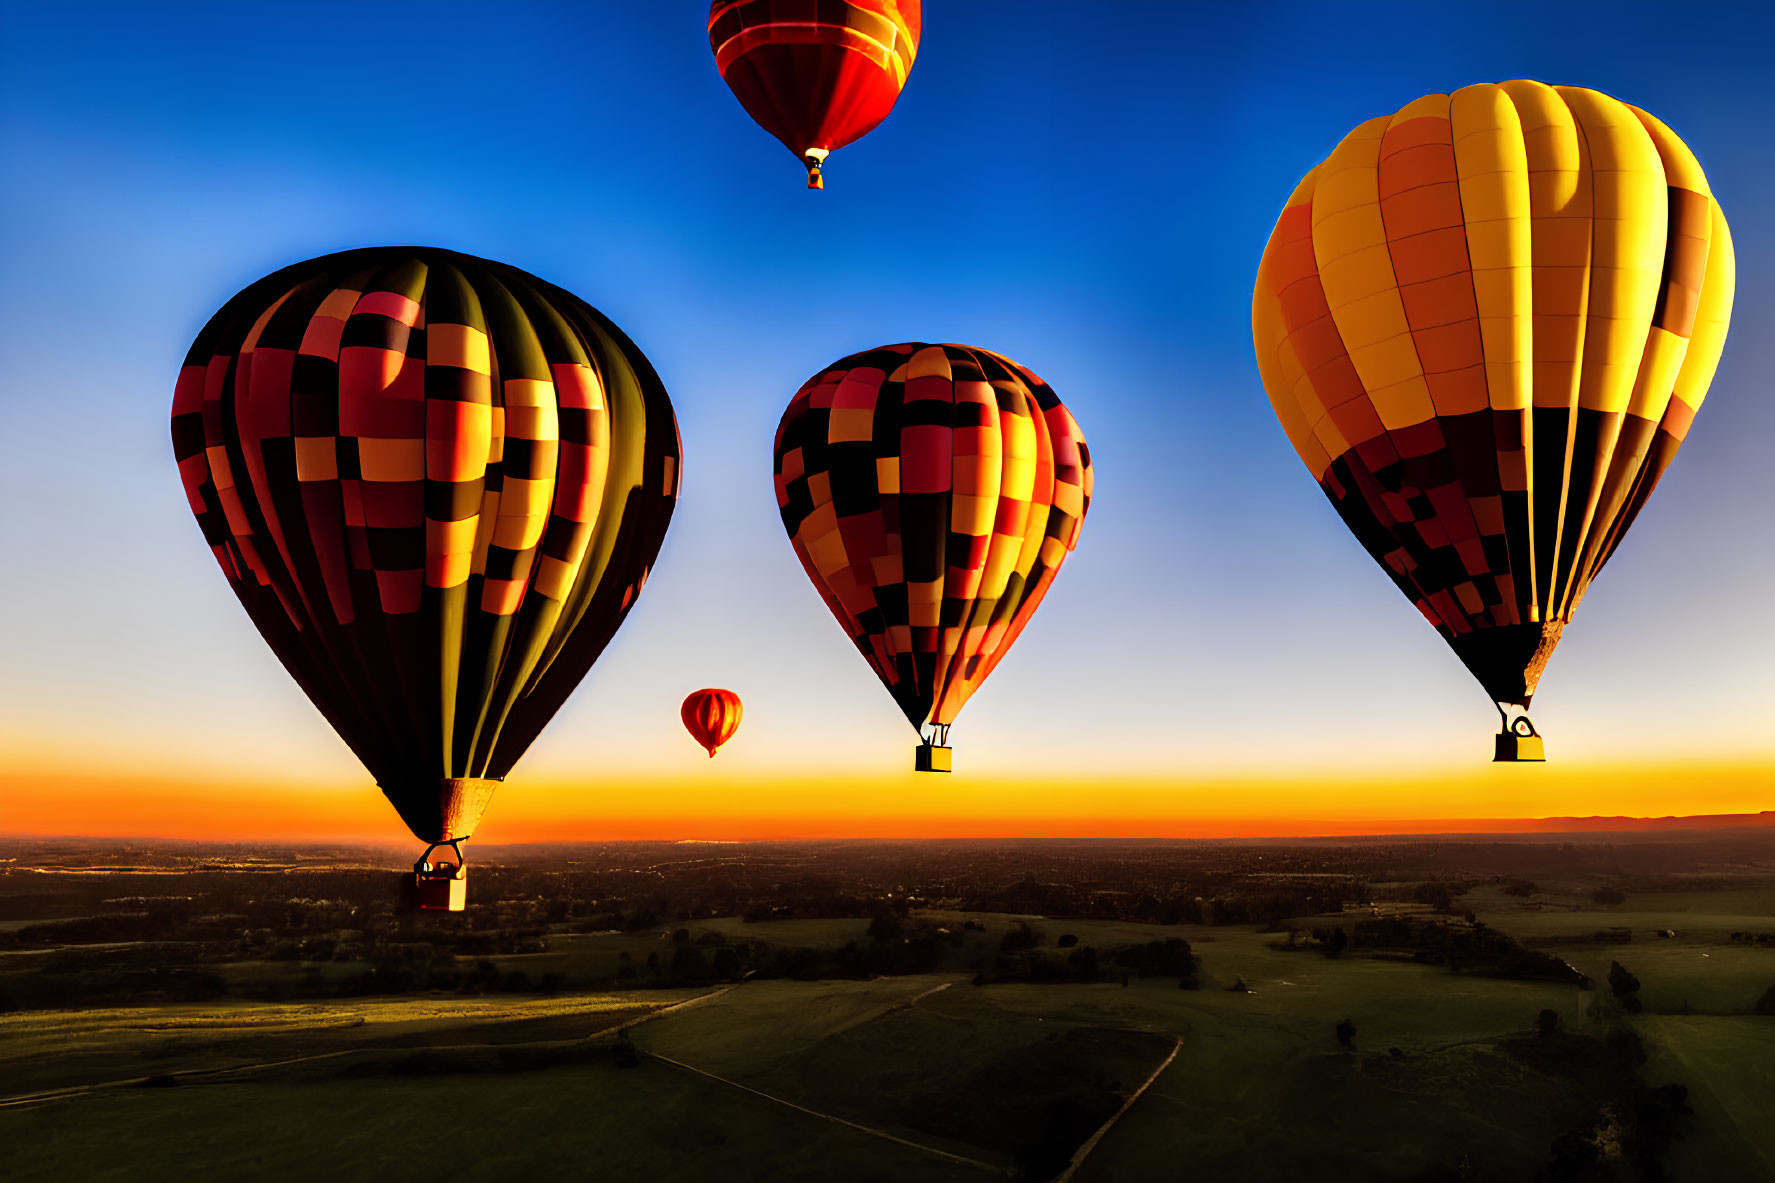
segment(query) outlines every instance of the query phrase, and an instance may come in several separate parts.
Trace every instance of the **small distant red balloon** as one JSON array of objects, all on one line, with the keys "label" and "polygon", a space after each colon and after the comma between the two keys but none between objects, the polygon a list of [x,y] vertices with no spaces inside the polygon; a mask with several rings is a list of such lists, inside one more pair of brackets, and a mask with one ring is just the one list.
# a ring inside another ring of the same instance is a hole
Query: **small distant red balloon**
[{"label": "small distant red balloon", "polygon": [[729,689],[705,688],[693,692],[685,698],[681,708],[681,716],[686,729],[707,751],[712,759],[719,748],[731,739],[739,727],[744,712],[740,697]]}]

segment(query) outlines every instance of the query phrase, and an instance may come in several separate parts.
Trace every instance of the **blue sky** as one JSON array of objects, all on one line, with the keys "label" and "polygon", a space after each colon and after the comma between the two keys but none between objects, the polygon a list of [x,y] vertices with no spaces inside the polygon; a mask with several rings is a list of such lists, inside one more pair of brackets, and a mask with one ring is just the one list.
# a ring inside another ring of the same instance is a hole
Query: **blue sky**
[{"label": "blue sky", "polygon": [[1555,760],[1770,756],[1775,402],[1768,393],[1772,251],[1770,8],[1715,6],[1706,17],[1664,4],[1078,4],[929,0],[917,67],[893,116],[829,163],[826,190],[810,194],[792,157],[746,117],[715,73],[698,0],[586,4],[8,5],[0,9],[0,543],[11,576],[0,584],[0,742],[98,768],[154,762],[199,776],[275,767],[346,781],[361,774],[257,639],[211,562],[183,503],[165,427],[173,380],[192,335],[229,294],[282,264],[355,245],[423,242],[501,259],[576,291],[613,318],[648,353],[672,393],[685,441],[685,493],[653,580],[620,637],[518,772],[562,777],[672,769],[702,754],[677,732],[677,702],[689,688],[728,684],[748,700],[746,725],[724,768],[789,777],[902,769],[912,734],[808,587],[776,517],[769,476],[771,432],[794,389],[832,359],[907,338],[964,341],[1010,354],[1048,379],[1081,421],[1097,465],[1097,496],[1080,545],[1034,624],[954,730],[965,766],[1002,772],[1291,773],[1337,765],[1393,776],[1484,761],[1495,713],[1450,653],[1343,529],[1274,423],[1250,354],[1249,291],[1265,238],[1293,184],[1353,125],[1425,93],[1518,76],[1595,87],[1656,112],[1694,148],[1734,228],[1740,273],[1734,326],[1713,391],[1683,454],[1564,637],[1535,711]]}]

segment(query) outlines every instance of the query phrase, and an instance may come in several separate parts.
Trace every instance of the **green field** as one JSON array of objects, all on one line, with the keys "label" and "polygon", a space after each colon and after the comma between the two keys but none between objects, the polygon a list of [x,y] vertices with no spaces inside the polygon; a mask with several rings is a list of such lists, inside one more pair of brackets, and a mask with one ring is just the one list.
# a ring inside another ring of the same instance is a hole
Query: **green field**
[{"label": "green field", "polygon": [[[1176,1051],[1076,1170],[1077,1183],[1199,1178],[1531,1178],[1555,1139],[1592,1115],[1588,1080],[1538,1058],[1531,1035],[1539,1010],[1553,1008],[1574,1040],[1604,1031],[1607,991],[1486,978],[1398,960],[1278,949],[1275,932],[927,912],[935,924],[978,923],[953,953],[956,971],[858,981],[755,980],[708,990],[628,990],[522,998],[449,995],[22,1012],[0,1016],[1,1131],[9,1179],[312,1178],[318,1155],[343,1178],[449,1173],[460,1179],[505,1179],[554,1170],[653,1180],[926,1180],[1049,1175]],[[1728,944],[1724,933],[1767,925],[1768,915],[1630,901],[1630,908],[1581,912],[1499,907],[1484,918],[1567,958],[1595,978],[1616,958],[1640,976],[1648,1014],[1625,1018],[1647,1043],[1646,1082],[1687,1084],[1695,1116],[1668,1160],[1672,1180],[1767,1178],[1775,1161],[1775,1020],[1744,1015],[1775,970],[1775,950]],[[965,969],[1025,919],[1051,951],[1062,933],[1103,950],[1181,935],[1201,957],[1202,988],[1180,990],[1175,979],[975,986]],[[669,933],[551,935],[551,952],[493,958],[503,968],[586,975],[672,947]],[[691,936],[824,948],[867,939],[864,920],[728,921],[690,923]],[[1631,944],[1596,944],[1577,939],[1614,923],[1635,928]],[[611,1030],[624,1027],[640,1065],[619,1068]],[[241,979],[278,972],[272,963],[235,963],[227,971]],[[1355,1025],[1354,1049],[1339,1047],[1332,1028],[1343,1018]]]},{"label": "green field", "polygon": [[703,994],[699,990],[664,990],[628,995],[586,995],[532,1001],[426,996],[292,1004],[235,1002],[65,1011],[29,1011],[0,1016],[0,1061],[8,1097],[70,1087],[123,1081],[158,1075],[200,1072],[390,1048],[573,1041]]},{"label": "green field", "polygon": [[[316,1178],[437,1178],[505,1180],[543,1176],[637,1178],[657,1181],[827,1179],[942,1181],[980,1178],[981,1172],[779,1106],[653,1061],[628,1072],[607,1064],[578,1065],[528,1073],[353,1079],[275,1080],[130,1090],[0,1116],[12,1180],[264,1179],[308,1183]],[[83,1136],[69,1136],[70,1123],[79,1123]]]},{"label": "green field", "polygon": [[1672,1178],[1709,1180],[1775,1178],[1775,1028],[1775,1017],[1659,1016],[1643,1016],[1634,1026],[1645,1038],[1650,1056],[1648,1070],[1656,1076],[1683,1081],[1690,1089],[1689,1102],[1698,1118],[1694,1133],[1676,1143],[1667,1163]]},{"label": "green field", "polygon": [[[1479,911],[1484,920],[1539,948],[1561,957],[1601,984],[1612,962],[1618,961],[1641,980],[1640,999],[1648,1012],[1747,1015],[1766,991],[1775,986],[1775,946],[1735,944],[1728,938],[1732,932],[1775,933],[1775,891],[1763,889],[1631,894],[1621,905],[1600,907],[1586,903],[1582,912],[1516,901],[1514,906]],[[1612,929],[1627,929],[1632,939],[1621,943],[1592,940],[1593,934]]]}]

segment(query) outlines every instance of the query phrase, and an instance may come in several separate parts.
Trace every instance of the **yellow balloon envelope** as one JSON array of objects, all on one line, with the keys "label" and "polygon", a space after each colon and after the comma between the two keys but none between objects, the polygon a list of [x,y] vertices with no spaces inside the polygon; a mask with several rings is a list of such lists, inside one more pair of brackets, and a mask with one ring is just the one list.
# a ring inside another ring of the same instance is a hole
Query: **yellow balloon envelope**
[{"label": "yellow balloon envelope", "polygon": [[1646,112],[1592,90],[1513,80],[1424,97],[1356,128],[1302,180],[1282,212],[1260,264],[1253,302],[1254,341],[1262,380],[1288,438],[1354,534],[1455,651],[1504,712],[1498,759],[1540,759],[1540,740],[1525,714],[1548,658],[1591,581],[1614,551],[1685,438],[1720,358],[1733,300],[1733,251],[1727,225],[1693,154],[1665,125]]}]

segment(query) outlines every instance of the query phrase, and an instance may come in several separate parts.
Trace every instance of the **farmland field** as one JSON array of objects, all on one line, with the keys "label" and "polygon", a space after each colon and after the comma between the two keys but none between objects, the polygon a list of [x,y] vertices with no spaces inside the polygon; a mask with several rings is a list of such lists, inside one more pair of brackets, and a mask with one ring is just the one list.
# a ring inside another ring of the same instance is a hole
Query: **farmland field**
[{"label": "farmland field", "polygon": [[[330,891],[173,913],[131,895],[96,911],[101,887],[40,913],[15,897],[0,954],[0,988],[30,1000],[0,1015],[0,1127],[8,1180],[251,1178],[312,1181],[319,1162],[338,1180],[435,1176],[491,1181],[561,1172],[650,1180],[873,1181],[1009,1178],[1094,1183],[1175,1179],[1180,1165],[1207,1179],[1521,1180],[1588,1155],[1626,1181],[1654,1160],[1671,1181],[1775,1178],[1775,1016],[1759,1013],[1775,977],[1775,893],[1739,882],[1620,893],[1619,903],[1596,904],[1593,878],[1522,885],[1505,878],[1466,886],[1446,911],[1412,900],[1409,876],[1392,896],[1312,912],[1285,903],[1328,896],[1322,881],[1282,900],[1271,923],[1180,923],[960,907],[958,898],[917,905],[850,904],[864,915],[782,917],[805,903],[724,915],[663,914],[652,883],[638,912],[592,904],[560,921],[510,887],[460,922],[401,922]],[[1618,960],[1639,984],[1617,997],[1609,970]],[[1014,902],[1052,889],[1028,879],[1006,894]],[[187,878],[167,880],[175,902],[196,895]],[[1239,906],[1222,888],[1216,910]]]},{"label": "farmland field", "polygon": [[[1410,1178],[1443,1164],[1476,1163],[1496,1179],[1531,1170],[1561,1129],[1585,1115],[1560,1082],[1522,1065],[1497,1045],[1525,1037],[1544,1006],[1584,1028],[1584,996],[1564,986],[1458,977],[1430,967],[1274,950],[1272,933],[1179,928],[1198,937],[1211,983],[1187,992],[1168,982],[980,985],[942,974],[849,982],[751,981],[631,1029],[641,1066],[622,1072],[596,1042],[596,1032],[703,994],[651,991],[519,1003],[425,998],[328,1004],[23,1013],[0,1020],[10,1093],[73,1088],[67,1096],[0,1111],[14,1178],[149,1177],[176,1162],[221,1174],[250,1170],[271,1179],[313,1150],[313,1131],[326,1130],[328,1151],[366,1171],[387,1169],[447,1142],[481,1179],[543,1169],[554,1155],[592,1158],[624,1173],[675,1180],[711,1168],[730,1178],[825,1179],[835,1163],[851,1163],[849,1178],[956,1178],[1017,1170],[1028,1118],[1075,1104],[1092,1130],[1178,1041],[1178,1055],[1078,1172],[1081,1181],[1159,1177],[1166,1162],[1193,1161],[1212,1173],[1250,1167],[1280,1178],[1315,1163],[1366,1163],[1376,1178]],[[1650,1019],[1658,1070],[1705,1081],[1723,1050],[1703,1019]],[[1749,1116],[1736,1096],[1770,1088],[1766,1073],[1696,1098],[1712,1116],[1736,1124]],[[492,1048],[586,1046],[584,1057],[502,1062]],[[806,1148],[806,1158],[772,1155],[768,1172],[749,1174],[772,1137]],[[43,1135],[69,1121],[105,1131],[77,1144]],[[183,1080],[166,1088],[73,1086],[133,1077]],[[1014,1098],[1004,1113],[980,1104],[994,1082]],[[1355,1024],[1355,1050],[1340,1048],[1331,1029],[1342,1018]],[[1743,1161],[1747,1144],[1708,1151],[1714,1161]],[[164,1142],[165,1121],[187,1131],[175,1148]],[[1250,992],[1220,988],[1237,977]]]}]

